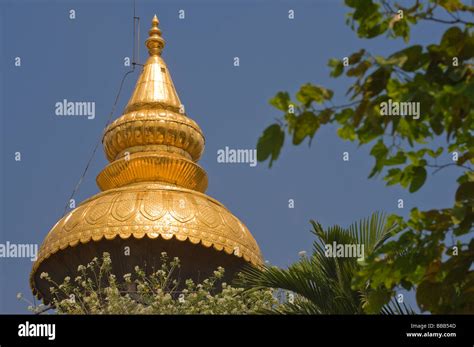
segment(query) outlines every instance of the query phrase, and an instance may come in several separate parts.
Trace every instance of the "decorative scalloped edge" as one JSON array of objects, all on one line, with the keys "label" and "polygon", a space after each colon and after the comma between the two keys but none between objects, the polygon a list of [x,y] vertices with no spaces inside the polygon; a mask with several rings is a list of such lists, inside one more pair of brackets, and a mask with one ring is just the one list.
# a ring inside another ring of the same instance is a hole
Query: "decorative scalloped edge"
[{"label": "decorative scalloped edge", "polygon": [[173,233],[162,233],[153,231],[149,232],[139,231],[130,231],[127,236],[123,235],[119,231],[114,233],[114,235],[107,235],[103,234],[98,238],[92,235],[88,238],[84,240],[78,239],[62,243],[53,250],[37,259],[34,264],[30,274],[29,282],[34,296],[38,299],[44,299],[40,292],[36,289],[34,281],[34,275],[42,262],[62,250],[75,247],[80,244],[86,244],[91,242],[97,242],[104,239],[108,240],[112,240],[119,236],[122,239],[128,239],[132,236],[136,239],[143,239],[146,235],[151,241],[160,237],[166,240],[174,238],[179,241],[183,242],[187,241],[195,245],[200,244],[207,248],[213,247],[216,251],[220,252],[224,251],[226,254],[235,256],[243,259],[254,266],[260,266],[263,262],[261,256],[250,251],[251,255],[249,256],[246,251],[238,252],[242,255],[236,255],[233,249],[229,251],[229,248],[219,243],[204,240],[198,237],[194,237],[185,235],[181,235]]},{"label": "decorative scalloped edge", "polygon": [[[181,157],[167,156],[155,153],[133,153],[128,161],[123,158],[114,161],[110,163],[100,172],[96,178],[96,182],[99,188],[103,191],[122,187],[130,183],[147,182],[154,181],[170,183],[188,189],[198,191],[202,193],[207,189],[208,183],[207,173],[200,165],[190,160]],[[138,172],[143,168],[137,168],[136,166],[144,163],[148,166],[155,166],[163,169],[153,171],[170,173],[172,171],[168,168],[175,164],[180,166],[175,168],[181,172],[184,179],[179,181],[178,180],[172,181],[165,177],[149,176],[143,175],[143,178],[135,174],[135,180],[125,179],[124,175]],[[187,174],[193,170],[193,176],[197,177],[201,176],[199,182],[194,186],[190,186],[189,180],[189,176],[183,174]],[[120,177],[116,172],[124,173]],[[123,181],[120,184],[116,181]]]}]

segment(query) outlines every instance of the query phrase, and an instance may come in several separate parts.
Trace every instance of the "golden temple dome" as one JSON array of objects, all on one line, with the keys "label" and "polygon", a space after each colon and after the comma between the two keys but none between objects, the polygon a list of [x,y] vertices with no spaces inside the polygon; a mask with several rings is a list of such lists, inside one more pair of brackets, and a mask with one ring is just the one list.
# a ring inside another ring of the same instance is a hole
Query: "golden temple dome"
[{"label": "golden temple dome", "polygon": [[192,278],[197,280],[207,277],[219,266],[223,266],[229,278],[246,263],[257,265],[262,263],[259,247],[245,225],[216,200],[204,194],[208,185],[207,173],[197,163],[203,153],[205,141],[202,131],[196,122],[187,117],[177,94],[167,67],[161,55],[165,42],[158,27],[159,22],[155,14],[146,44],[150,54],[123,114],[105,129],[102,142],[109,163],[98,175],[96,181],[102,192],[84,201],[55,224],[44,240],[30,276],[30,283],[34,293],[46,301],[50,302],[49,284],[40,278],[41,272],[46,272],[59,283],[67,276],[73,276],[78,265],[86,264],[106,251],[111,254],[113,269],[118,278],[127,273],[132,273],[136,265],[152,270],[159,267],[161,252],[166,252],[171,256],[180,258],[182,265],[180,275],[182,279]]}]

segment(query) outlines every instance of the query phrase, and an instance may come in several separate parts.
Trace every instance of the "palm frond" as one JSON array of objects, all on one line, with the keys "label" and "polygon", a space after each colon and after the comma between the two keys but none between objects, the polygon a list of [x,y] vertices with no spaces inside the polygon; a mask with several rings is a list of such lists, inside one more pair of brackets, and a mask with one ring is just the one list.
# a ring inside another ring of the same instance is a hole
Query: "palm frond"
[{"label": "palm frond", "polygon": [[386,305],[382,308],[381,313],[381,314],[386,315],[415,315],[416,313],[413,309],[405,304],[406,303],[400,304],[395,298],[391,298],[393,299]]},{"label": "palm frond", "polygon": [[304,257],[286,269],[282,269],[274,266],[247,267],[243,270],[241,279],[235,284],[245,287],[249,290],[268,288],[282,289],[296,294],[298,299],[291,303],[286,302],[271,313],[348,314],[363,313],[361,292],[352,289],[352,278],[360,266],[355,257],[335,257],[325,256],[326,245],[339,244],[360,244],[364,245],[365,256],[374,251],[394,233],[396,227],[392,225],[387,225],[385,215],[376,212],[370,217],[353,224],[347,230],[337,225],[325,229],[318,223],[312,220],[313,234],[317,237],[313,244],[313,253],[311,257]]},{"label": "palm frond", "polygon": [[[313,304],[312,309],[314,312],[325,313],[331,312],[336,313],[351,313],[354,309],[354,305],[351,291],[349,296],[346,290],[341,290],[338,281],[328,276],[328,274],[318,261],[318,257],[313,257],[310,259],[303,259],[292,265],[287,269],[282,269],[275,267],[269,267],[265,266],[261,268],[248,267],[243,270],[242,279],[235,284],[252,289],[273,288],[279,288],[293,293],[304,298]],[[291,304],[287,308],[295,308]]]},{"label": "palm frond", "polygon": [[364,249],[367,256],[376,250],[389,238],[393,235],[398,228],[397,224],[386,224],[386,216],[384,213],[374,212],[371,216],[354,223],[347,228],[348,232],[356,242],[364,245]]}]

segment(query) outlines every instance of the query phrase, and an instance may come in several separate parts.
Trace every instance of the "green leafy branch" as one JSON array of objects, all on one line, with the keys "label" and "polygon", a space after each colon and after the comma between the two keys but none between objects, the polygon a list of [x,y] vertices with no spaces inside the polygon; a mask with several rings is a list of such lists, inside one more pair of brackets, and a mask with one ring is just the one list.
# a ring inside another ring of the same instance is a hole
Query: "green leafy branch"
[{"label": "green leafy branch", "polygon": [[[402,228],[397,240],[390,241],[370,257],[355,282],[359,286],[363,284],[382,292],[380,298],[387,298],[397,285],[408,289],[417,288],[417,300],[421,309],[437,313],[474,312],[474,273],[471,269],[474,258],[474,242],[460,237],[471,232],[474,221],[474,88],[474,34],[471,30],[473,23],[461,19],[460,13],[474,14],[474,8],[457,0],[416,1],[413,6],[405,8],[387,1],[349,0],[345,4],[352,9],[346,21],[360,37],[370,39],[385,33],[388,37],[409,40],[410,28],[420,20],[463,25],[448,27],[438,44],[409,46],[386,57],[376,56],[362,49],[343,59],[332,59],[328,62],[331,77],[337,78],[343,75],[352,80],[346,94],[349,104],[336,106],[332,101],[333,91],[322,86],[309,83],[303,85],[292,100],[287,92],[279,92],[269,102],[284,115],[267,129],[257,143],[258,161],[270,160],[270,166],[277,160],[285,141],[285,134],[291,136],[293,145],[299,145],[308,137],[310,145],[321,126],[331,124],[337,126],[337,135],[342,139],[364,145],[374,142],[369,154],[376,160],[368,178],[383,174],[387,185],[399,185],[413,194],[423,187],[428,178],[428,168],[434,174],[447,167],[456,167],[463,171],[457,180],[458,185],[451,208],[423,211],[413,208],[407,222],[397,216],[391,216]],[[381,108],[390,101],[420,103],[419,118],[382,115]],[[445,136],[446,145],[433,149],[432,140]],[[450,156],[451,162],[437,164],[442,155]],[[437,15],[443,10],[452,18],[446,21]]]}]

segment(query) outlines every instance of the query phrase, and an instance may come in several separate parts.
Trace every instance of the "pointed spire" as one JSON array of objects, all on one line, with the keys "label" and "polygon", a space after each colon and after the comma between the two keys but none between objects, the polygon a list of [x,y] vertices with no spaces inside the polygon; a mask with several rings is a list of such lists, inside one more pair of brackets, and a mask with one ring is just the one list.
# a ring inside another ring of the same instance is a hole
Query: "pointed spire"
[{"label": "pointed spire", "polygon": [[145,42],[150,54],[143,68],[143,70],[138,80],[134,91],[126,107],[125,112],[126,113],[142,109],[168,109],[179,113],[181,108],[181,103],[176,91],[172,80],[165,62],[161,56],[161,52],[164,47],[165,42],[161,35],[161,31],[158,27],[159,22],[156,14],[152,21],[152,27],[149,31],[150,36]]},{"label": "pointed spire", "polygon": [[158,27],[159,23],[159,21],[156,15],[157,14],[155,14],[152,20],[152,26],[150,30],[149,31],[149,37],[146,41],[145,43],[148,49],[150,56],[157,55],[161,55],[161,51],[163,50],[165,43],[165,42],[161,35],[161,31]]}]

